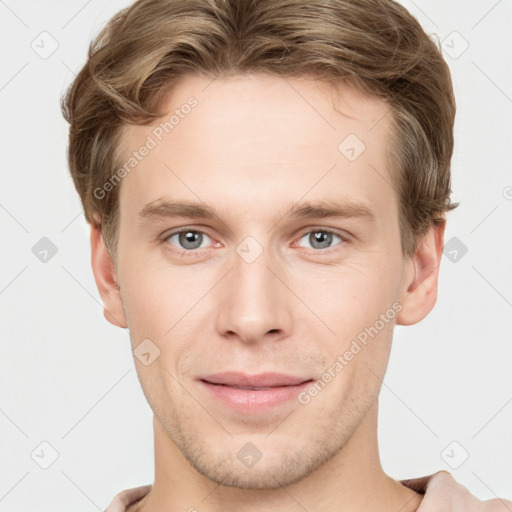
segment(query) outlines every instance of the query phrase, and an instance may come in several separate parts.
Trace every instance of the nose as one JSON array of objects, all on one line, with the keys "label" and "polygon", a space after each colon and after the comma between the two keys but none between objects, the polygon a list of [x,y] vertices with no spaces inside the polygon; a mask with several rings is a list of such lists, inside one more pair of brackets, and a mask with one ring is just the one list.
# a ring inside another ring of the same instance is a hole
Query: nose
[{"label": "nose", "polygon": [[216,327],[219,334],[226,338],[249,344],[281,340],[290,336],[293,323],[292,318],[293,296],[283,283],[286,281],[282,265],[265,250],[255,261],[247,260],[235,252],[233,266],[223,281],[223,285],[220,291]]}]

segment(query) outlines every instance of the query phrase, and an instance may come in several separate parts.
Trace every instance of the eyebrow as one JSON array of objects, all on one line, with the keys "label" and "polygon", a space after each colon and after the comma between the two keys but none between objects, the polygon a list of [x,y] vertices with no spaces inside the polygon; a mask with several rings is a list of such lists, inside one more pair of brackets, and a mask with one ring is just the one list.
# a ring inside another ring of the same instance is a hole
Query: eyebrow
[{"label": "eyebrow", "polygon": [[[346,218],[361,217],[366,218],[371,221],[375,221],[376,215],[370,207],[362,203],[358,203],[351,201],[345,201],[322,200],[318,201],[310,201],[292,204],[288,209],[285,214],[278,218],[276,224],[284,219],[335,218]],[[187,201],[178,201],[159,199],[144,206],[137,214],[141,221],[152,218],[157,219],[164,219],[168,218],[181,217],[193,219],[209,219],[218,218],[218,216],[212,208],[204,203]]]}]

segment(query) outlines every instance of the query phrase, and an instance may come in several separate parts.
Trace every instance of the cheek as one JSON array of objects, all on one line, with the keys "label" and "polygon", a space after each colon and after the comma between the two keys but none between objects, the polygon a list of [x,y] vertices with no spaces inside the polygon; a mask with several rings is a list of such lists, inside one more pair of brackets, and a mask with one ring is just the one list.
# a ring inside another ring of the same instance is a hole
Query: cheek
[{"label": "cheek", "polygon": [[370,264],[354,268],[339,270],[330,269],[327,275],[325,270],[314,272],[309,271],[307,280],[297,280],[297,285],[302,281],[301,289],[297,286],[298,294],[316,315],[330,330],[330,334],[344,340],[356,336],[359,332],[372,325],[379,319],[380,315],[386,313],[397,299],[399,291],[399,277],[396,273],[375,271]]},{"label": "cheek", "polygon": [[312,288],[303,287],[303,293],[308,293],[308,303],[329,330],[312,316],[310,323],[315,322],[319,325],[318,331],[326,334],[317,338],[318,347],[326,359],[325,373],[326,387],[332,390],[324,395],[324,399],[342,402],[346,400],[353,402],[359,398],[371,400],[377,396],[388,362],[397,310],[400,306],[397,302],[399,283],[397,271],[382,273],[365,264],[358,268],[353,268],[336,273],[332,272],[328,278],[314,280],[322,285]]},{"label": "cheek", "polygon": [[162,339],[166,331],[172,327],[170,314],[165,315],[165,312],[168,308],[164,301],[156,299],[156,294],[143,287],[136,287],[134,290],[127,287],[123,290],[122,297],[126,316],[132,342],[135,346],[142,340],[148,338],[155,341]]},{"label": "cheek", "polygon": [[306,392],[306,396],[301,396],[302,400],[314,402],[319,409],[331,414],[335,411],[342,416],[351,411],[355,414],[356,410],[361,411],[378,397],[381,386],[386,370],[391,348],[392,326],[389,324],[380,331],[368,334],[364,342],[356,338],[347,339],[340,342],[337,350],[330,347],[331,355],[318,384],[314,383]]},{"label": "cheek", "polygon": [[161,268],[147,264],[133,265],[125,265],[123,274],[120,278],[122,285],[121,294],[130,331],[133,337],[145,337],[159,339],[164,339],[171,335],[174,328],[190,311],[194,304],[198,299],[197,295],[201,291],[195,289],[193,283],[184,278],[179,269]]},{"label": "cheek", "polygon": [[136,361],[138,374],[144,388],[150,389],[165,388],[171,389],[175,385],[172,376],[181,381],[202,353],[198,344],[202,338],[196,331],[200,331],[204,322],[199,320],[202,304],[198,302],[210,287],[205,287],[205,283],[194,285],[191,279],[187,278],[180,269],[162,268],[158,272],[146,270],[130,272],[130,267],[126,265],[122,290],[122,299],[126,314],[132,347],[136,356],[138,346],[145,340],[149,340],[157,346],[158,357],[147,367]]}]

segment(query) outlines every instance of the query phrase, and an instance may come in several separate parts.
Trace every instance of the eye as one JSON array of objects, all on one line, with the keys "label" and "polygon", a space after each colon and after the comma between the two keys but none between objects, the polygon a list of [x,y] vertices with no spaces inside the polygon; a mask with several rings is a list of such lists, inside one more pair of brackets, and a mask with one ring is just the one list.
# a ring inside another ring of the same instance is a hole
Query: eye
[{"label": "eye", "polygon": [[[167,236],[164,241],[168,242],[177,248],[187,252],[206,247],[208,246],[207,240],[211,237],[200,231],[186,228],[176,232],[172,233]],[[176,242],[172,242],[174,238]],[[206,244],[202,243],[206,241]]]},{"label": "eye", "polygon": [[[188,228],[183,228],[165,236],[163,242],[172,246],[179,253],[183,255],[189,253],[191,256],[196,251],[208,247],[212,240],[207,234],[199,230]],[[309,244],[309,248],[320,251],[332,248],[347,240],[344,237],[332,231],[325,229],[315,229],[303,234],[299,240],[299,246],[303,247],[302,242],[304,239]],[[338,238],[338,243],[333,244]]]},{"label": "eye", "polygon": [[333,239],[337,238],[341,242],[345,241],[342,236],[330,231],[323,229],[315,229],[317,230],[310,231],[302,236],[300,240],[306,239],[309,244],[311,248],[320,250],[324,249],[328,249],[332,247]]}]

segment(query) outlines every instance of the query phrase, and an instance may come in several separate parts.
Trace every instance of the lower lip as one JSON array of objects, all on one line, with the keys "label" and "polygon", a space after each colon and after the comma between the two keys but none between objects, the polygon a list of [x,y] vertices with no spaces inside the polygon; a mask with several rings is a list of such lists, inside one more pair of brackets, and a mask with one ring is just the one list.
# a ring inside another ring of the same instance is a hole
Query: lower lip
[{"label": "lower lip", "polygon": [[204,381],[198,381],[204,388],[220,402],[237,411],[247,414],[258,414],[271,411],[277,407],[284,404],[289,401],[297,398],[298,394],[310,385],[312,381],[308,381],[298,385],[285,386],[259,390],[252,390],[242,389],[221,385],[212,384]]}]

